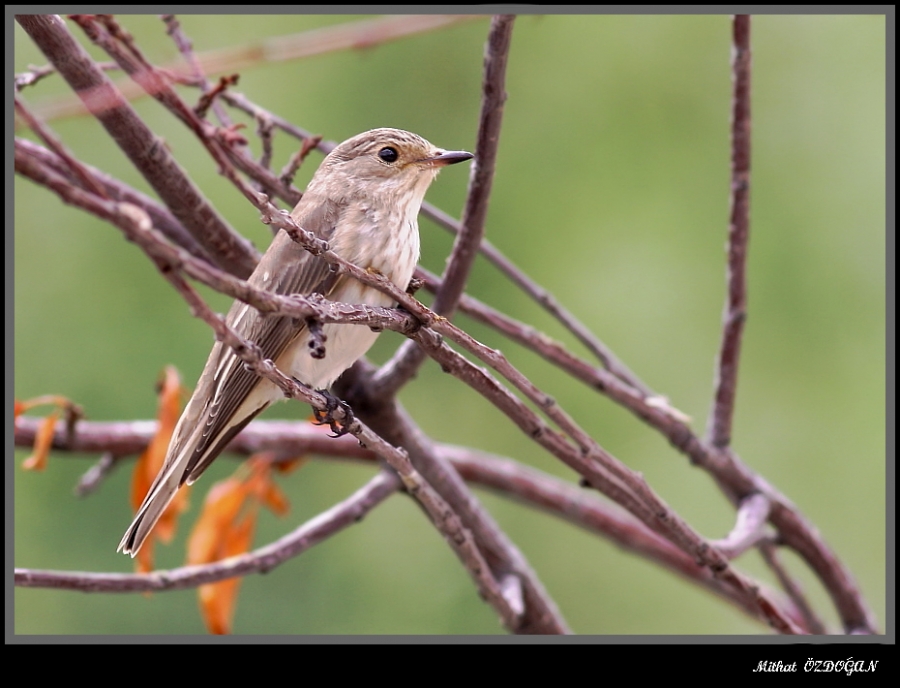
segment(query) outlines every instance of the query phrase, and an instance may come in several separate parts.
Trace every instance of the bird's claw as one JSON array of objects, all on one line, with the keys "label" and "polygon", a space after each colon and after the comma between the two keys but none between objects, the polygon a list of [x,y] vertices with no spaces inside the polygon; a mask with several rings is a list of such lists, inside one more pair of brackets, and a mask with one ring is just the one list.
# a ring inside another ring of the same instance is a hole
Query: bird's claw
[{"label": "bird's claw", "polygon": [[[349,433],[350,428],[355,419],[351,407],[345,402],[332,394],[326,390],[317,390],[326,398],[326,407],[325,412],[313,406],[313,423],[317,425],[328,425],[332,432],[331,437],[337,438]],[[343,410],[344,416],[343,420],[339,421],[334,418],[334,411],[339,408]]]}]

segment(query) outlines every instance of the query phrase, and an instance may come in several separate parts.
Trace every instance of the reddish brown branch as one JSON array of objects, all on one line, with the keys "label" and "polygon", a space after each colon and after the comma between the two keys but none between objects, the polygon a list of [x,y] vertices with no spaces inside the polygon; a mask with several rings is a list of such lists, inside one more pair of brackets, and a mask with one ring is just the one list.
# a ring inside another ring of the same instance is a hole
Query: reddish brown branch
[{"label": "reddish brown branch", "polygon": [[[209,255],[170,212],[156,201],[126,184],[109,176],[97,169],[79,161],[82,170],[103,187],[103,197],[120,202],[126,202],[141,208],[151,217],[154,226],[169,240],[203,262],[213,264]],[[67,187],[78,188],[78,180],[69,167],[50,151],[27,139],[16,137],[15,142],[15,172],[57,192],[65,203],[75,203],[88,212],[94,212],[78,204],[66,191]]]},{"label": "reddish brown branch", "polygon": [[[770,522],[778,528],[781,542],[794,548],[820,576],[835,600],[847,631],[874,632],[874,622],[852,578],[827,546],[811,523],[807,522],[791,503],[750,470],[728,449],[742,326],[746,305],[744,277],[747,230],[747,211],[749,172],[749,24],[743,25],[744,18],[735,18],[735,92],[732,125],[732,207],[729,237],[729,294],[722,345],[717,369],[716,402],[710,420],[710,440],[706,443],[700,441],[675,414],[661,411],[646,398],[651,394],[626,368],[595,351],[596,342],[587,330],[565,312],[559,313],[561,319],[626,385],[565,352],[546,345],[543,351],[552,351],[557,363],[577,376],[577,370],[591,369],[591,384],[616,398],[660,430],[695,462],[711,472],[729,496],[736,500],[759,491],[772,503]],[[570,420],[558,414],[548,400],[549,413],[580,446],[575,448],[561,435],[547,428],[539,418],[525,414],[515,403],[521,403],[498,382],[475,366],[458,364],[453,351],[438,342],[436,332],[462,343],[482,359],[489,362],[511,379],[533,399],[541,405],[540,390],[524,388],[507,361],[477,342],[468,340],[453,327],[434,320],[433,313],[405,295],[401,294],[395,298],[406,306],[409,302],[418,321],[393,314],[385,315],[385,327],[396,329],[407,326],[400,322],[425,325],[418,336],[423,344],[437,353],[436,359],[456,366],[457,374],[481,393],[491,397],[520,428],[533,433],[539,442],[548,441],[552,451],[568,455],[577,471],[578,462],[571,456],[580,450],[586,454],[586,464],[596,461],[608,474],[603,478],[641,509],[664,507],[653,516],[668,534],[679,533],[680,545],[705,561],[712,571],[728,578],[725,585],[743,604],[754,603],[782,630],[792,628],[786,620],[791,614],[781,615],[766,594],[755,597],[742,578],[727,569],[721,569],[714,553],[705,555],[705,541],[682,529],[680,524],[668,522],[673,516],[662,504],[655,502],[643,481],[633,482],[630,476],[612,464],[605,466],[592,440],[582,435]],[[90,195],[84,190],[91,187],[59,156],[35,164],[36,156],[24,156],[21,171],[19,152],[25,149],[17,144],[17,170],[36,178],[43,174],[49,187],[70,186],[62,197],[70,203]],[[512,579],[504,569],[512,559],[509,552],[499,554],[484,544],[488,538],[477,532],[474,536],[493,572],[482,583],[490,588],[489,593],[502,598],[500,614],[529,614],[528,603],[519,607]],[[356,276],[352,266],[342,264],[339,258],[305,237],[302,229],[279,217],[265,199],[252,199],[268,213],[274,224],[282,225],[309,249]],[[509,276],[553,312],[556,305],[550,295],[512,266]],[[263,172],[242,160],[244,148],[224,144],[221,148],[233,164],[255,178]],[[167,265],[203,281],[213,278],[192,262],[176,253],[176,259]],[[533,337],[516,330],[519,324],[504,322],[497,328],[509,336],[531,342],[535,350],[541,350],[540,333]],[[220,280],[224,291],[244,289],[247,302],[264,303],[269,294],[248,292],[239,281]],[[262,187],[284,198],[299,194],[282,179],[277,186]],[[219,132],[213,132],[205,123],[194,131],[217,147]],[[273,310],[315,307],[316,303],[302,305],[268,302]],[[109,217],[124,210],[116,204],[110,204],[97,215]],[[153,225],[158,219],[150,213],[151,204],[143,202],[134,203],[129,200],[131,206],[138,206],[153,217]],[[477,550],[470,559],[470,572],[480,565]],[[439,502],[434,501],[429,508],[432,516],[440,511]],[[461,512],[465,527],[457,531],[465,541],[465,528],[471,527]],[[107,193],[110,185],[103,181],[99,195]],[[814,628],[812,620],[807,615],[807,622],[798,627]],[[232,95],[224,90],[219,96],[226,101]],[[525,600],[529,594],[526,583],[522,589]],[[437,477],[444,479],[448,473],[442,469]],[[337,321],[344,322],[342,314],[336,314]],[[175,103],[173,107],[177,111],[183,104]],[[366,274],[357,278],[367,283]],[[328,144],[321,144],[319,149],[327,149]],[[482,240],[482,248],[491,246]],[[388,287],[382,285],[385,291],[393,294]],[[740,546],[747,543],[742,536]],[[602,472],[595,465],[592,470]]]},{"label": "reddish brown branch", "polygon": [[188,566],[168,571],[157,571],[147,574],[97,574],[81,572],[63,572],[15,569],[15,585],[22,587],[37,587],[74,590],[85,592],[117,592],[122,593],[184,589],[253,573],[265,573],[348,527],[360,522],[369,512],[400,487],[400,479],[393,473],[381,472],[366,485],[348,498],[302,525],[294,531],[274,542],[251,552],[207,565]]},{"label": "reddish brown branch", "polygon": [[[475,155],[470,174],[470,180],[462,222],[462,230],[457,236],[447,264],[442,285],[435,298],[433,310],[442,316],[451,318],[457,307],[485,231],[485,224],[495,168],[504,105],[506,98],[505,77],[514,19],[514,15],[499,15],[492,18],[485,51],[482,88],[482,99]],[[415,375],[425,357],[423,352],[410,343],[405,342],[372,380],[377,396],[392,396]]]},{"label": "reddish brown branch", "polygon": [[749,234],[750,149],[751,141],[750,96],[751,61],[750,38],[750,16],[737,14],[733,19],[732,79],[733,87],[731,140],[731,202],[728,244],[728,296],[724,317],[722,339],[717,363],[714,402],[709,421],[708,440],[716,449],[730,446],[743,325],[746,318],[746,259]]},{"label": "reddish brown branch", "polygon": [[[757,610],[691,557],[629,515],[593,494],[564,481],[511,460],[464,447],[433,443],[427,449],[450,461],[463,480],[492,489],[498,494],[538,508],[594,533],[602,535],[628,551],[648,559],[717,595],[762,622]],[[284,456],[315,454],[335,459],[351,459],[373,462],[376,456],[348,436],[336,440],[327,436],[327,429],[301,423],[282,421],[256,421],[245,429],[230,444],[226,451],[244,456],[274,449]],[[157,429],[155,421],[113,422],[80,422],[71,442],[61,421],[54,434],[53,447],[57,450],[76,453],[106,452],[117,457],[138,454],[145,449]],[[15,425],[15,445],[30,448],[43,420],[20,416]],[[44,572],[42,585],[53,586],[58,578],[69,582],[71,574]],[[804,627],[804,614],[781,602],[787,613],[800,627]],[[489,534],[488,541],[503,535],[499,529]],[[486,534],[473,532],[476,539]],[[525,590],[527,595],[529,583],[526,577]],[[500,553],[492,546],[487,550]]]},{"label": "reddish brown branch", "polygon": [[161,141],[138,116],[82,47],[75,41],[59,17],[52,15],[18,15],[17,20],[106,130],[181,223],[216,260],[224,270],[243,277],[249,276],[256,263],[257,257],[255,249],[228,226],[184,173]]}]

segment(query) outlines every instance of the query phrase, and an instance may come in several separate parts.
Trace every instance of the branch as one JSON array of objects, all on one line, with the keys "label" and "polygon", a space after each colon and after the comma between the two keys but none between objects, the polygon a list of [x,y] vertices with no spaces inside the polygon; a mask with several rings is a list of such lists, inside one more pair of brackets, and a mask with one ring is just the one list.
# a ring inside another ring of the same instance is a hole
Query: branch
[{"label": "branch", "polygon": [[[364,49],[392,41],[468,21],[482,19],[484,15],[400,15],[361,20],[248,43],[238,47],[200,53],[193,59],[172,62],[162,66],[172,77],[189,83],[198,73],[224,74],[250,68],[263,63],[296,60],[348,49]],[[88,111],[80,100],[67,96],[44,102],[37,115],[47,121],[83,115]],[[120,80],[114,84],[129,101],[138,100],[147,94],[142,88],[130,80]],[[44,70],[32,74],[22,79],[26,85],[45,75]]]},{"label": "branch", "polygon": [[427,437],[398,405],[395,399],[386,400],[369,396],[371,388],[368,384],[368,377],[374,370],[358,361],[338,383],[343,385],[342,393],[352,405],[356,414],[366,419],[377,433],[393,444],[405,447],[414,466],[456,512],[482,554],[494,578],[501,583],[516,583],[514,588],[522,591],[523,610],[517,619],[516,633],[558,634],[571,632],[556,605],[523,555],[465,485],[462,479],[447,459],[438,452]]},{"label": "branch", "polygon": [[[631,516],[595,495],[555,477],[506,458],[460,446],[432,443],[429,449],[449,461],[464,480],[490,489],[499,495],[542,510],[590,532],[601,535],[627,551],[647,559],[718,596],[758,620],[765,621],[755,608],[687,554]],[[376,460],[375,455],[348,436],[336,439],[329,437],[325,429],[303,423],[257,420],[236,436],[227,447],[226,453],[244,456],[275,450],[286,456],[315,454],[332,459],[348,459],[371,463]],[[115,459],[143,452],[156,431],[157,423],[153,421],[109,422],[79,421],[74,437],[70,438],[63,422],[59,421],[53,437],[53,449],[71,454],[103,452]],[[43,419],[21,416],[15,422],[15,446],[32,447]],[[794,609],[782,601],[781,605],[799,627],[816,628],[815,633],[825,633],[821,626],[809,626],[806,620],[808,605],[802,611],[799,603]],[[46,572],[43,584],[52,587],[54,579]],[[490,533],[490,540],[503,533],[498,529]],[[464,510],[458,509],[463,519],[467,518]],[[71,575],[57,571],[58,577]],[[472,532],[477,541],[480,534]]]},{"label": "branch", "polygon": [[400,481],[396,474],[382,471],[350,497],[308,521],[287,535],[270,544],[248,553],[231,557],[211,564],[183,567],[169,571],[157,571],[147,574],[101,574],[21,569],[15,569],[15,585],[22,587],[36,587],[75,590],[86,592],[110,592],[125,593],[184,589],[253,573],[266,573],[282,563],[300,554],[346,528],[359,522],[375,507],[400,488]]},{"label": "branch", "polygon": [[[126,184],[81,161],[75,161],[79,167],[103,187],[103,196],[114,201],[126,202],[141,208],[151,217],[154,226],[168,239],[185,250],[191,255],[209,264],[213,263],[211,257],[168,210],[156,201]],[[67,184],[77,188],[77,178],[69,166],[65,164],[50,151],[27,139],[15,137],[15,171],[37,183],[58,191],[63,201],[68,202],[62,190]],[[51,176],[55,179],[55,183],[51,184]]]},{"label": "branch", "polygon": [[74,40],[59,17],[52,15],[18,15],[17,20],[81,99],[181,223],[216,260],[223,269],[239,276],[248,276],[256,265],[257,255],[251,244],[234,232],[217,213],[185,174],[159,138],[144,123],[83,48]]},{"label": "branch", "polygon": [[594,443],[585,455],[568,443],[563,437],[546,426],[536,415],[485,371],[476,367],[445,345],[429,337],[425,329],[414,332],[413,337],[442,367],[477,390],[516,423],[524,433],[585,478],[588,483],[617,502],[653,529],[658,531],[696,558],[731,585],[752,604],[757,604],[773,626],[781,632],[797,632],[797,627],[754,583],[731,568],[726,558],[691,528],[656,495],[643,479]]},{"label": "branch", "polygon": [[750,145],[751,140],[750,101],[750,76],[751,62],[750,39],[750,16],[736,14],[733,19],[733,43],[732,66],[733,94],[731,138],[732,142],[731,166],[732,170],[731,201],[728,247],[728,297],[724,316],[723,331],[717,366],[714,403],[709,422],[708,441],[716,448],[729,447],[736,392],[737,375],[743,326],[746,318],[746,260],[749,231]]},{"label": "branch", "polygon": [[[485,223],[495,167],[504,103],[506,99],[505,76],[514,19],[514,15],[497,15],[492,18],[485,52],[481,110],[475,156],[470,172],[470,181],[462,223],[462,231],[458,234],[449,258],[442,285],[435,298],[433,311],[449,319],[455,311],[484,234]],[[413,377],[425,358],[424,353],[409,342],[404,344],[371,380],[376,396],[392,396]]]}]

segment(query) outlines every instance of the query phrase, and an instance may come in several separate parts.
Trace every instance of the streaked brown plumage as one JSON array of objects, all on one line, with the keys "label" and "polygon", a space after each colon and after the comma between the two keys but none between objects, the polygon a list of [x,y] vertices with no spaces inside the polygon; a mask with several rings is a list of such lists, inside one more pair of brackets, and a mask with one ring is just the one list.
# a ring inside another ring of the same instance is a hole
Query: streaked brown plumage
[{"label": "streaked brown plumage", "polygon": [[[405,290],[412,276],[419,254],[418,213],[426,191],[442,166],[472,159],[471,153],[440,150],[417,135],[401,130],[385,128],[364,132],[338,145],[323,161],[291,215],[300,226],[326,240],[337,254],[363,268],[377,271]],[[279,387],[247,370],[230,347],[215,343],[197,385],[175,429],[165,462],[117,549],[134,556],[181,485],[194,482],[240,430],[270,404],[284,397]],[[227,315],[228,324],[260,347],[264,357],[272,359],[280,369],[313,388],[326,388],[372,346],[378,334],[363,326],[326,324],[323,328],[327,339],[326,356],[320,360],[310,356],[308,328],[291,318],[264,314],[237,300]],[[282,294],[319,292],[334,301],[392,307],[391,298],[344,275],[334,280],[327,264],[301,247],[280,230],[248,280],[252,285]]]}]

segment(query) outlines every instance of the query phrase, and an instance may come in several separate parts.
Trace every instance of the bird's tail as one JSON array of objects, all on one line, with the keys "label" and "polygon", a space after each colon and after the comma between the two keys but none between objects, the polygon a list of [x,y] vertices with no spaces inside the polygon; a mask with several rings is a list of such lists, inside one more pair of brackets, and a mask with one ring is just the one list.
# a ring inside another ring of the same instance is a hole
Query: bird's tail
[{"label": "bird's tail", "polygon": [[117,550],[134,557],[153,528],[175,496],[184,481],[185,469],[195,444],[189,441],[176,448],[176,442],[171,443],[169,451],[176,456],[167,456],[163,468],[157,476],[118,546]]}]

